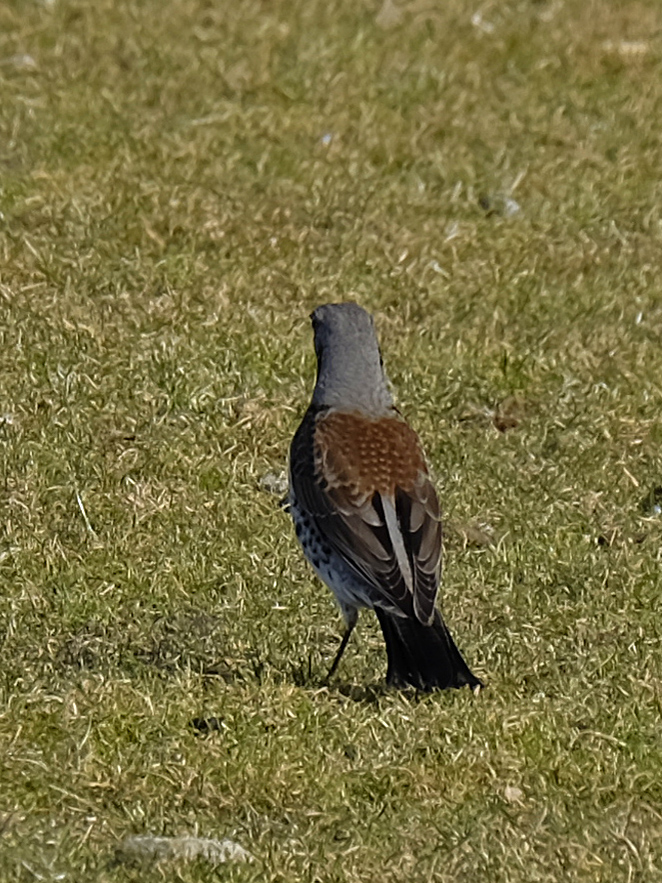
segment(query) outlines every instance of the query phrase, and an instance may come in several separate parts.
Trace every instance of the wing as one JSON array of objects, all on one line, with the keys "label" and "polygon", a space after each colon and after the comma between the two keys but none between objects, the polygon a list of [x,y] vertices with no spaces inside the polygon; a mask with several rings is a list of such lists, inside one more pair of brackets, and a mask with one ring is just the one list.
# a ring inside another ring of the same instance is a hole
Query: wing
[{"label": "wing", "polygon": [[378,605],[394,608],[425,623],[432,621],[438,585],[438,574],[441,551],[441,526],[438,499],[428,473],[418,437],[398,416],[370,419],[359,414],[310,408],[293,440],[290,458],[290,482],[296,505],[307,513],[335,552],[340,555],[348,567],[368,584]]}]

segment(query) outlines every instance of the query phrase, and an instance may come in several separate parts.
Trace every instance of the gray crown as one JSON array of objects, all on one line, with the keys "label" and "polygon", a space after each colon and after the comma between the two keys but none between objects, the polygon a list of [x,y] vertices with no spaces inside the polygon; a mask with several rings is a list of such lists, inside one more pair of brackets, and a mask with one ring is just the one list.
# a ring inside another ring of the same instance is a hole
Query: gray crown
[{"label": "gray crown", "polygon": [[355,303],[324,304],[315,309],[311,315],[315,339],[315,347],[318,363],[318,376],[312,400],[314,405],[340,408],[344,410],[358,410],[369,416],[379,417],[389,413],[394,406],[383,367],[373,319],[369,313]]}]

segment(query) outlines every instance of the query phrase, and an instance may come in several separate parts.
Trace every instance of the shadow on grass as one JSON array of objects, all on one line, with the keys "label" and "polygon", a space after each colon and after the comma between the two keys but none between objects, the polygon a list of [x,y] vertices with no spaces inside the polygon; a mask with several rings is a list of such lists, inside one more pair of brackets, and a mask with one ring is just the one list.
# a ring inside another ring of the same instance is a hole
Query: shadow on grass
[{"label": "shadow on grass", "polygon": [[341,695],[356,702],[374,703],[392,691],[384,684],[359,685],[338,683],[339,678],[337,674],[333,680],[329,681],[327,674],[320,674],[319,670],[315,670],[313,666],[313,658],[310,654],[307,659],[291,666],[290,673],[291,682],[297,687],[316,693],[324,690],[330,695]]},{"label": "shadow on grass", "polygon": [[329,695],[348,699],[358,704],[375,705],[385,698],[397,695],[406,696],[411,702],[418,702],[436,694],[419,691],[413,688],[399,689],[389,686],[383,681],[365,684],[357,684],[343,683],[337,674],[331,682],[326,675],[322,676],[317,672],[313,672],[312,657],[308,657],[307,663],[291,667],[291,682],[296,686],[316,694],[324,690]]}]

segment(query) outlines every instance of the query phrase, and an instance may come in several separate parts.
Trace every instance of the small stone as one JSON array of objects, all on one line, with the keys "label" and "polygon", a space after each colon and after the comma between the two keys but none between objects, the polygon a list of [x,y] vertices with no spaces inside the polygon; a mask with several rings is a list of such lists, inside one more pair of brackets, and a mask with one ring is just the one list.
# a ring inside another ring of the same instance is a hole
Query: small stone
[{"label": "small stone", "polygon": [[170,837],[153,836],[148,834],[129,837],[124,840],[116,850],[116,860],[121,863],[136,863],[157,864],[163,861],[172,860],[193,861],[201,858],[214,866],[231,861],[242,861],[251,860],[252,856],[240,845],[229,839],[211,839],[192,836]]},{"label": "small stone", "polygon": [[266,491],[275,495],[282,496],[286,495],[288,491],[288,480],[287,473],[284,471],[280,473],[268,472],[260,478],[260,486]]},{"label": "small stone", "polygon": [[504,797],[507,802],[511,804],[517,804],[521,803],[524,795],[522,790],[515,786],[507,785],[504,790]]}]

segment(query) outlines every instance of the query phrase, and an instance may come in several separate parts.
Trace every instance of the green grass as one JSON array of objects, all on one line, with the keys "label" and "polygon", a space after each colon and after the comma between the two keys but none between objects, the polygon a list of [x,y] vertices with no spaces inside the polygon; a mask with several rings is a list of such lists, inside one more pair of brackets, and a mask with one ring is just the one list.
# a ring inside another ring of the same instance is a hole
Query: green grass
[{"label": "green grass", "polygon": [[[497,4],[340,2],[17,2],[0,9],[0,879],[99,881],[480,881],[653,881],[662,879],[660,519],[649,504],[662,480],[662,182],[662,9],[657,1],[510,0]],[[488,690],[418,697],[384,690],[385,652],[373,617],[365,615],[331,687],[321,686],[342,628],[331,598],[305,564],[268,477],[280,474],[315,376],[308,312],[320,302],[354,298],[374,313],[400,408],[421,435],[439,486],[447,524],[442,608],[458,642]],[[215,869],[203,860],[140,867],[114,859],[125,837],[144,834],[233,838],[255,860]],[[212,716],[221,728],[197,735],[190,721]]]}]

